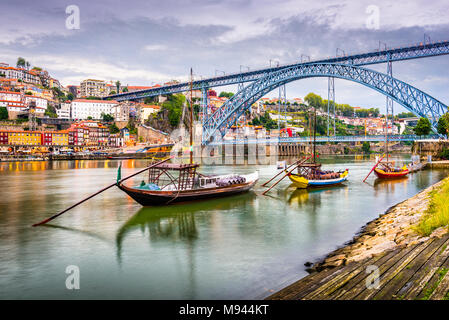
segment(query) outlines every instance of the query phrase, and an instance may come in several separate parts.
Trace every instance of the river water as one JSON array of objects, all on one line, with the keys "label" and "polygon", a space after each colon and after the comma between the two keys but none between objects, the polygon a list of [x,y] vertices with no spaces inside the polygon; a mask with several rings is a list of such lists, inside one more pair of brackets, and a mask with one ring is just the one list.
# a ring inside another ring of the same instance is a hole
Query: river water
[{"label": "river water", "polygon": [[[260,195],[264,189],[260,185],[276,172],[275,166],[202,166],[202,173],[245,173],[259,170],[260,181],[253,192],[221,199],[162,207],[143,208],[115,187],[63,215],[47,226],[32,228],[31,225],[65,208],[102,187],[114,182],[119,161],[0,162],[0,299],[48,298],[69,299],[247,299],[262,298],[306,275],[304,262],[317,260],[352,238],[363,225],[377,217],[391,206],[406,199],[445,177],[449,171],[429,170],[410,175],[407,179],[380,183],[372,175],[365,184],[361,182],[373,164],[373,160],[353,156],[321,159],[324,168],[349,169],[349,180],[345,186],[331,189],[307,191],[291,188],[286,178],[267,196]],[[67,290],[66,283],[68,265],[79,267],[80,290]],[[146,165],[144,160],[122,160],[122,177]],[[410,160],[398,156],[397,161]]]}]

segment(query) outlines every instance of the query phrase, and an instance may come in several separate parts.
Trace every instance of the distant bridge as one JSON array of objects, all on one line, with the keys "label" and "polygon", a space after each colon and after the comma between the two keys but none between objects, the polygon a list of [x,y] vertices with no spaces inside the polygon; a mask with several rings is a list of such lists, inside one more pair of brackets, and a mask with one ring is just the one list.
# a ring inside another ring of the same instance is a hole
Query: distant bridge
[{"label": "distant bridge", "polygon": [[[232,145],[255,144],[265,144],[263,145],[294,143],[309,143],[313,140],[311,137],[270,137],[260,138],[251,137],[243,139],[226,139],[219,141],[215,141],[208,144],[209,146]],[[365,136],[316,136],[316,142],[320,143],[329,142],[366,142],[364,141],[373,142],[385,141],[385,135],[369,135]],[[391,142],[420,141],[429,140],[439,140],[440,136],[436,134],[431,135],[422,136],[412,135],[388,135],[388,141]]]},{"label": "distant bridge", "polygon": [[[208,144],[217,138],[223,138],[226,133],[252,104],[269,92],[277,88],[283,89],[285,98],[285,84],[295,80],[313,77],[325,77],[329,78],[328,93],[328,100],[332,102],[335,114],[334,95],[334,77],[357,82],[373,89],[387,96],[387,114],[393,114],[393,100],[417,116],[429,118],[435,132],[438,120],[448,110],[447,106],[424,92],[392,77],[392,62],[436,56],[449,54],[449,41],[422,43],[412,46],[374,51],[360,54],[336,56],[331,58],[297,63],[236,73],[188,82],[180,83],[132,92],[117,94],[106,97],[118,100],[137,100],[149,97],[189,91],[191,84],[193,89],[202,91],[202,97],[203,131],[202,144]],[[239,91],[221,107],[212,114],[208,114],[207,90],[212,87],[230,85],[239,84]],[[360,67],[387,62],[387,74]],[[328,135],[329,131],[329,104],[328,106]],[[253,82],[247,86],[243,88],[245,82]],[[334,117],[334,135],[335,133],[335,115]]]}]

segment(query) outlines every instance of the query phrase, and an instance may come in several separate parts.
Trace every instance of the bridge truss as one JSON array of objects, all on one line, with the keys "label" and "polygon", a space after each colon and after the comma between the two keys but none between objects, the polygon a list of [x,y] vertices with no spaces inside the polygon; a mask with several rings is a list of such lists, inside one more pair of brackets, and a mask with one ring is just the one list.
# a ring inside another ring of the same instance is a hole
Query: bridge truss
[{"label": "bridge truss", "polygon": [[436,127],[439,117],[447,111],[447,106],[436,99],[416,88],[404,82],[382,73],[368,69],[351,65],[328,63],[310,63],[312,64],[299,65],[282,69],[278,71],[269,73],[264,77],[250,84],[241,90],[210,116],[205,121],[203,125],[203,144],[209,143],[214,136],[222,138],[226,132],[244,112],[246,108],[254,103],[267,93],[278,87],[295,80],[314,77],[330,77],[343,79],[359,83],[377,91],[392,99],[415,114],[429,119],[434,129]]}]

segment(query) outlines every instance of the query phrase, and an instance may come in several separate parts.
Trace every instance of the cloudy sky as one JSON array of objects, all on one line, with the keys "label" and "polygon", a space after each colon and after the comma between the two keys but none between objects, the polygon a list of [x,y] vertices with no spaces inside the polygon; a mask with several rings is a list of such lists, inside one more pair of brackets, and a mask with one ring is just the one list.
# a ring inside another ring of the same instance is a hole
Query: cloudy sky
[{"label": "cloudy sky", "polygon": [[[31,64],[45,68],[64,85],[79,84],[80,80],[93,77],[110,81],[120,80],[122,84],[137,85],[149,85],[173,79],[186,79],[191,66],[197,76],[207,77],[216,74],[235,72],[242,68],[260,68],[269,65],[270,59],[285,63],[297,62],[303,54],[315,59],[336,55],[337,47],[347,54],[369,51],[379,48],[379,40],[391,48],[422,42],[425,33],[433,40],[449,40],[449,2],[445,0],[428,0],[392,1],[364,1],[335,0],[317,1],[281,0],[166,0],[162,1],[50,0],[42,1],[0,0],[0,61],[15,65],[18,56],[25,57]],[[394,63],[393,68],[394,76],[419,88],[449,105],[449,56]],[[336,80],[336,101],[356,106],[385,108],[385,97],[360,85],[342,80]],[[287,98],[302,97],[312,91],[327,97],[327,81],[323,79],[311,79],[293,82],[287,86]],[[80,13],[79,29],[67,29],[66,22],[71,19],[65,8],[76,4]],[[369,66],[384,73],[386,65]],[[216,91],[233,89],[219,87]],[[375,20],[376,9],[380,15]]]}]

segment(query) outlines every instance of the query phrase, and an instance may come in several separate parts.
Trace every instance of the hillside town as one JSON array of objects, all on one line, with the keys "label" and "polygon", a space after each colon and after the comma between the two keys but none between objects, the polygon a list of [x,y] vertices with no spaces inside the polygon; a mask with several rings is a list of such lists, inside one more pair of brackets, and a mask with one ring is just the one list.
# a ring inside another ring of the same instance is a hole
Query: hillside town
[{"label": "hillside town", "polygon": [[[7,63],[0,63],[0,149],[2,153],[65,152],[78,152],[135,146],[141,144],[160,144],[169,143],[169,133],[178,126],[186,99],[190,99],[189,93],[174,95],[180,97],[162,96],[148,98],[138,102],[125,101],[120,102],[107,97],[119,93],[138,91],[178,83],[174,81],[150,86],[138,86],[124,85],[117,81],[86,79],[75,85],[64,86],[41,67],[31,67],[30,63],[23,58],[18,58],[16,66],[12,66]],[[318,123],[317,128],[318,134],[369,135],[381,135],[385,133],[385,117],[376,109],[353,108],[347,105],[338,105],[335,117],[335,132],[326,132],[326,122],[329,116],[326,109],[328,101],[311,93],[303,98],[293,98],[282,101],[276,98],[263,97],[251,106],[250,110],[232,128],[225,138],[233,138],[255,133],[274,136],[308,135],[309,100],[319,97],[322,107],[317,110]],[[222,106],[234,94],[230,92],[217,93],[214,89],[207,92],[208,101],[206,109],[201,108],[201,90],[193,90],[192,95],[196,119],[201,119],[205,111],[209,116]],[[411,133],[418,120],[413,114],[402,114],[402,118],[396,117],[392,128],[388,128],[391,134],[404,134]]]}]

